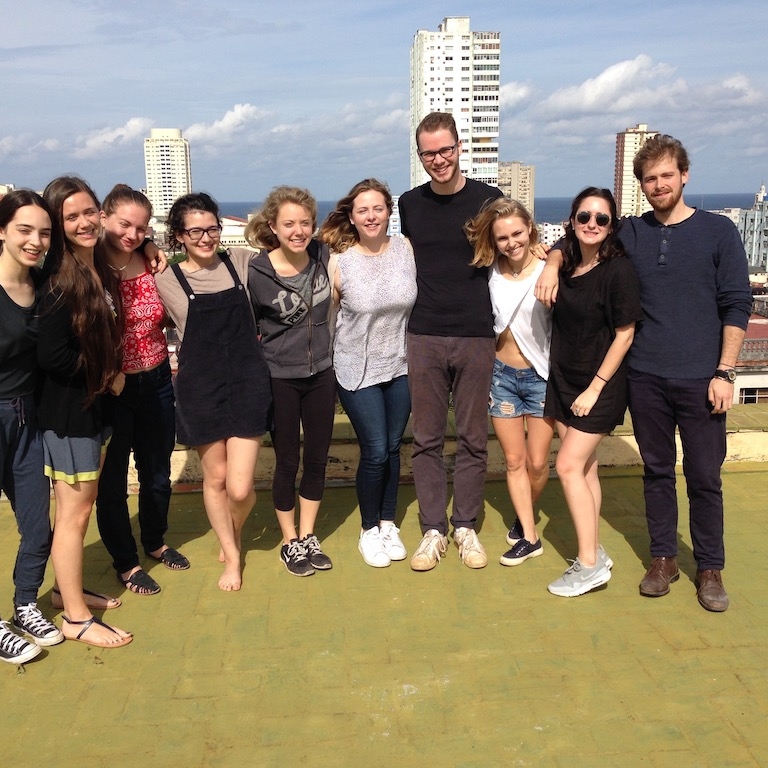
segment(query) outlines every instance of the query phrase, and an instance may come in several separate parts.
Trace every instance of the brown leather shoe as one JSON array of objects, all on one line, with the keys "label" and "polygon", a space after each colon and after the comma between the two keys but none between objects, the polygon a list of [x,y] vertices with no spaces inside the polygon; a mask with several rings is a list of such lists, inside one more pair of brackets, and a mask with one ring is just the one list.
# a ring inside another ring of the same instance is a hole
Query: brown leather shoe
[{"label": "brown leather shoe", "polygon": [[668,594],[670,590],[670,583],[677,581],[679,577],[679,571],[676,559],[675,557],[654,557],[651,564],[639,586],[640,595],[651,597],[659,597]]},{"label": "brown leather shoe", "polygon": [[697,595],[699,603],[708,611],[719,612],[725,612],[729,606],[729,599],[722,582],[721,571],[712,569],[698,571],[695,578],[695,584],[697,588]]}]

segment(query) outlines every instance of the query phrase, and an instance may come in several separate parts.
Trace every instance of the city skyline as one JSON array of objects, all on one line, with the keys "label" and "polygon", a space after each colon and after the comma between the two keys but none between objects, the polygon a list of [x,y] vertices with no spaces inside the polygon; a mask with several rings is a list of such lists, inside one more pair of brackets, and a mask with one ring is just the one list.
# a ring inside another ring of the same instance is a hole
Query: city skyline
[{"label": "city skyline", "polygon": [[409,187],[409,48],[418,29],[434,30],[446,16],[470,15],[472,29],[502,32],[500,160],[536,165],[537,196],[571,196],[588,183],[613,187],[615,134],[639,122],[682,139],[692,157],[690,188],[695,194],[754,191],[768,176],[768,74],[756,65],[768,23],[768,7],[755,0],[738,0],[727,7],[682,1],[672,7],[658,0],[618,7],[548,2],[500,11],[497,3],[479,0],[468,7],[428,0],[422,4],[361,2],[349,8],[325,0],[251,4],[233,0],[221,10],[200,2],[156,4],[141,0],[123,7],[101,1],[56,3],[42,0],[4,13],[4,37],[0,49],[6,97],[0,140],[0,182],[41,188],[55,175],[75,171],[88,180],[102,196],[118,181],[144,187],[143,140],[152,128],[179,127],[190,143],[195,188],[209,191],[220,200],[261,199],[272,186],[282,183],[306,185],[319,199],[336,199],[362,177],[376,175],[398,193]]}]

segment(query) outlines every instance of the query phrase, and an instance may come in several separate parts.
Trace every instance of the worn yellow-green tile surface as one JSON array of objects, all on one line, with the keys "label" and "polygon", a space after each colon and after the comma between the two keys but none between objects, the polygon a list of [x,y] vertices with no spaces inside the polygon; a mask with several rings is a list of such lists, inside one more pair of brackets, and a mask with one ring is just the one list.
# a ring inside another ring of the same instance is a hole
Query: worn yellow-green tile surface
[{"label": "worn yellow-green tile surface", "polygon": [[[328,490],[317,531],[334,562],[333,570],[304,579],[289,576],[278,560],[279,532],[265,492],[246,528],[244,586],[239,594],[218,591],[217,543],[207,524],[200,494],[174,494],[168,541],[191,558],[192,570],[174,573],[155,563],[145,563],[164,591],[150,598],[121,593],[92,521],[85,553],[87,587],[122,595],[124,606],[104,616],[136,634],[129,647],[104,652],[72,641],[49,649],[22,669],[2,664],[1,755],[5,765],[138,766],[538,766],[549,768],[588,766],[768,766],[768,600],[764,527],[768,473],[765,465],[741,465],[725,475],[728,566],[723,577],[733,602],[727,614],[709,614],[696,603],[684,487],[681,479],[680,579],[667,597],[655,600],[639,597],[637,586],[648,560],[639,473],[605,473],[602,540],[615,562],[612,581],[601,590],[570,601],[552,596],[545,590],[575,554],[574,532],[556,480],[551,481],[541,500],[540,528],[545,544],[544,556],[510,569],[497,564],[511,516],[503,483],[488,483],[479,534],[492,562],[482,571],[463,568],[452,543],[444,561],[431,573],[413,573],[405,561],[380,570],[365,566],[357,550],[359,517],[352,488]],[[0,614],[10,617],[17,533],[10,507],[0,503]],[[420,536],[413,487],[401,487],[402,537],[412,552]],[[50,614],[50,567],[39,603]]]}]

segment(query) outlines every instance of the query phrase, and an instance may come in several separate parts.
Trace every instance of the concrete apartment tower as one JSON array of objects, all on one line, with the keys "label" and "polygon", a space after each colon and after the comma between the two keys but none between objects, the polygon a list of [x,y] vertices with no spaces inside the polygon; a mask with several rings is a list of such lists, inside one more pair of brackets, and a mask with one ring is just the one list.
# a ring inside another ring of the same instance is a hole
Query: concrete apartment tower
[{"label": "concrete apartment tower", "polygon": [[153,215],[160,219],[165,219],[174,201],[180,196],[191,192],[191,170],[189,146],[188,141],[182,137],[182,131],[178,129],[151,129],[151,136],[144,139],[144,148],[147,196],[153,207]]},{"label": "concrete apartment tower", "polygon": [[634,157],[647,140],[659,134],[657,131],[648,131],[648,124],[638,124],[633,128],[629,128],[625,131],[617,134],[616,144],[614,192],[619,217],[631,215],[638,216],[652,209],[642,192],[640,185],[634,175],[633,166]]},{"label": "concrete apartment tower", "polygon": [[415,35],[411,49],[410,78],[410,179],[412,188],[429,180],[416,154],[415,129],[425,116],[434,111],[448,112],[454,116],[464,151],[460,161],[460,169],[469,177],[494,185],[498,183],[500,32],[471,32],[469,17],[446,17],[435,32],[420,30]]},{"label": "concrete apartment tower", "polygon": [[535,220],[534,204],[535,188],[535,165],[525,165],[517,161],[498,163],[498,185],[505,196],[518,201],[524,206]]}]

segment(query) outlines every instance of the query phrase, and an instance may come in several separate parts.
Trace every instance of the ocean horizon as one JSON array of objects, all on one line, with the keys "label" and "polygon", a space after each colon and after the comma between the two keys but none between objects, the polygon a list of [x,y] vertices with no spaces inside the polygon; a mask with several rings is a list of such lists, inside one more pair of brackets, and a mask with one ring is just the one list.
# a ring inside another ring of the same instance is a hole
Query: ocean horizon
[{"label": "ocean horizon", "polygon": [[[685,194],[685,199],[688,204],[704,210],[721,210],[727,208],[742,208],[751,209],[754,203],[755,193],[751,193]],[[536,223],[559,223],[568,218],[572,197],[536,197],[534,207],[534,216]],[[246,219],[250,213],[260,208],[261,202],[234,201],[236,202],[219,202],[220,208],[223,215]],[[336,201],[318,201],[318,224],[322,223],[335,206]]]}]

